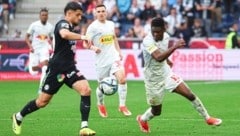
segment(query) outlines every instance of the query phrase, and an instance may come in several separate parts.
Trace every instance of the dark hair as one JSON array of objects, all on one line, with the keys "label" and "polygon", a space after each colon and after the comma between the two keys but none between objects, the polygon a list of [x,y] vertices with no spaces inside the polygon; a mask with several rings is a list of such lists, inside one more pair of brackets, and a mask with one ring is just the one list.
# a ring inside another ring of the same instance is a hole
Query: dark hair
[{"label": "dark hair", "polygon": [[151,27],[158,27],[165,28],[165,20],[164,22],[163,18],[159,17],[154,17],[156,18],[153,18],[151,23]]},{"label": "dark hair", "polygon": [[39,13],[44,12],[48,12],[48,9],[46,7],[42,7],[44,8],[41,8]]},{"label": "dark hair", "polygon": [[81,10],[82,11],[83,10],[81,5],[76,2],[73,1],[69,2],[68,2],[64,9],[64,13],[65,15],[68,10],[72,10],[76,11],[77,10]]},{"label": "dark hair", "polygon": [[99,7],[103,7],[106,8],[106,6],[102,4],[100,4],[96,6],[95,9]]}]

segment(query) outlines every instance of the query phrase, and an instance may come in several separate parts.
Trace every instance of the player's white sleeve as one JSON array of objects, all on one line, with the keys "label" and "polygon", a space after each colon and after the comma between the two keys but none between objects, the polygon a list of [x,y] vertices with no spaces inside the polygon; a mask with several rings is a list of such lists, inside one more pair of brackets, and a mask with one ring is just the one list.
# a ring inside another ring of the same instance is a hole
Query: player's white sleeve
[{"label": "player's white sleeve", "polygon": [[159,48],[157,47],[154,40],[148,36],[145,38],[144,38],[143,42],[143,46],[146,51],[150,54],[151,54]]},{"label": "player's white sleeve", "polygon": [[27,30],[27,34],[33,35],[31,34],[33,34],[33,30],[34,24],[33,22],[28,28]]}]

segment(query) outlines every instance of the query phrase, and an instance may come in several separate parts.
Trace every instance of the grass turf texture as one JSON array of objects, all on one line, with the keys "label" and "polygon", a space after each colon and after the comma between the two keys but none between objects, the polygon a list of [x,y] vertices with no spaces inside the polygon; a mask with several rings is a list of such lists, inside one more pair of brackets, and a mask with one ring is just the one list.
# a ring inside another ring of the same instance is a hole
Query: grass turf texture
[{"label": "grass turf texture", "polygon": [[[151,133],[147,134],[140,132],[139,127],[136,121],[136,116],[143,113],[148,107],[146,103],[145,93],[143,81],[128,81],[128,88],[129,92],[128,95],[127,104],[133,115],[130,117],[125,117],[120,113],[118,111],[118,95],[108,96],[105,97],[105,102],[108,112],[109,118],[101,118],[98,113],[96,105],[95,88],[97,84],[96,81],[89,81],[92,89],[92,105],[89,123],[90,127],[91,128],[96,131],[98,136],[142,136],[146,135],[151,136],[228,136],[238,136],[240,133],[240,117],[239,119],[240,111],[239,105],[240,103],[240,89],[239,91],[240,82],[187,82],[192,89],[194,93],[198,95],[205,105],[211,115],[218,117],[223,119],[223,125],[216,127],[206,125],[204,121],[193,108],[189,102],[184,98],[175,94],[167,93],[164,100],[162,115],[153,119],[149,122],[151,130]],[[78,135],[80,123],[79,102],[79,97],[76,92],[70,89],[66,86],[63,86],[59,92],[54,97],[47,107],[27,116],[24,120],[22,128],[22,136],[74,136]],[[14,135],[11,129],[11,115],[19,110],[30,100],[37,96],[38,81],[10,81],[6,82],[1,80],[0,85],[0,136],[14,136]]]}]

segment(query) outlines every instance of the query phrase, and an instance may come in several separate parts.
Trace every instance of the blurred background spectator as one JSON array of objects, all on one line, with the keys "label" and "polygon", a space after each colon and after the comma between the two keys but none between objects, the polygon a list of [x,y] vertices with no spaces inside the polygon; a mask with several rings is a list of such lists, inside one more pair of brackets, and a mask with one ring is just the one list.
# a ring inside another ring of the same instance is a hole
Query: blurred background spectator
[{"label": "blurred background spectator", "polygon": [[[240,0],[73,0],[82,5],[84,13],[82,20],[79,24],[79,26],[75,28],[77,32],[84,34],[86,29],[90,23],[94,20],[94,11],[97,4],[104,4],[107,8],[108,15],[108,19],[115,22],[115,28],[116,34],[119,38],[126,37],[134,37],[132,31],[135,33],[136,37],[142,39],[150,30],[150,22],[153,17],[160,16],[164,18],[166,22],[166,28],[169,34],[173,37],[182,37],[188,41],[192,38],[207,37],[209,38],[214,37],[226,37],[228,33],[230,27],[233,22],[238,22],[237,25],[240,25]],[[17,6],[17,2],[21,3],[25,1],[25,0],[18,1],[14,0],[0,0],[0,29],[3,35],[8,35],[7,31],[8,32],[11,27],[11,22],[16,22],[10,20],[18,17],[14,15],[18,13]],[[10,36],[16,35],[16,29],[20,31],[24,32],[23,29],[14,27]],[[239,26],[238,28],[238,34],[240,31]],[[51,11],[50,14],[51,17]]]},{"label": "blurred background spectator", "polygon": [[240,43],[239,45],[237,30],[238,32],[238,23],[236,22],[234,22],[229,29],[229,31],[226,38],[225,49],[229,49],[240,48]]},{"label": "blurred background spectator", "polygon": [[205,28],[202,24],[202,23],[201,19],[196,18],[194,21],[194,23],[192,27],[191,26],[192,35],[190,35],[194,38],[202,38],[207,37],[207,34]]}]

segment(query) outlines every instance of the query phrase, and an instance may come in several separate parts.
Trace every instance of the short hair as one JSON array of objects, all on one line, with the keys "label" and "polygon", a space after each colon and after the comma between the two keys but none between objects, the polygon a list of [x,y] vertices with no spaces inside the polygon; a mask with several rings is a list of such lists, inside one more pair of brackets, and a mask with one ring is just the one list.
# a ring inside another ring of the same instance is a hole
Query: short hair
[{"label": "short hair", "polygon": [[77,10],[81,10],[82,11],[83,10],[81,5],[79,3],[72,1],[70,2],[68,2],[64,9],[64,13],[65,15],[67,11],[72,10],[76,11]]},{"label": "short hair", "polygon": [[106,6],[104,4],[100,4],[96,6],[95,9],[99,7],[104,7],[106,10]]},{"label": "short hair", "polygon": [[44,12],[48,12],[48,8],[44,7],[42,8],[41,8],[39,13]]},{"label": "short hair", "polygon": [[154,17],[156,18],[153,18],[151,23],[151,27],[158,27],[165,28],[165,20],[164,22],[163,18],[159,17]]}]

